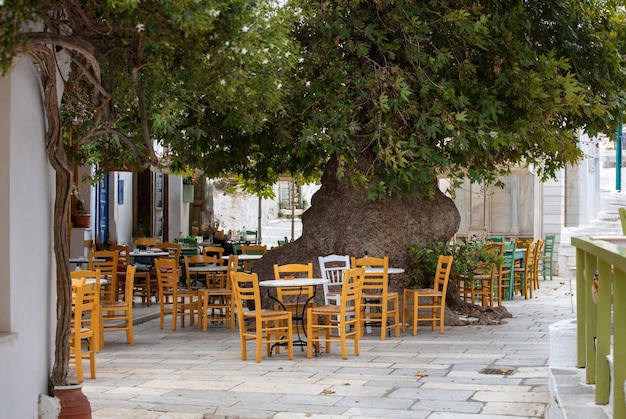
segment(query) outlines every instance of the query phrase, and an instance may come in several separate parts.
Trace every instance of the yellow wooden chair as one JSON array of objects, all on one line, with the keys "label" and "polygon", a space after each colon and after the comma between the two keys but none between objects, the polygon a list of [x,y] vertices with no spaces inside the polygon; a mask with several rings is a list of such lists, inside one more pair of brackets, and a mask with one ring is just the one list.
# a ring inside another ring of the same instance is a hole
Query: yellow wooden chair
[{"label": "yellow wooden chair", "polygon": [[536,245],[532,242],[526,242],[524,243],[526,250],[523,261],[523,266],[515,267],[514,272],[514,296],[520,290],[525,299],[532,298],[532,293],[534,280],[533,276],[535,271],[535,260],[536,258],[535,253]]},{"label": "yellow wooden chair", "polygon": [[540,259],[543,254],[544,240],[540,239],[535,242],[535,249],[533,263],[533,271],[532,275],[533,279],[533,283],[532,285],[534,290],[540,289],[539,274],[539,269]]},{"label": "yellow wooden chair", "polygon": [[191,267],[215,265],[215,267],[218,263],[215,256],[199,255],[193,256],[185,256],[184,261],[186,281],[186,286],[191,289],[196,288],[199,281],[204,287],[211,287],[222,286],[217,284],[216,283],[216,274],[212,272],[191,272],[189,268]]},{"label": "yellow wooden chair", "polygon": [[361,319],[364,326],[368,324],[380,324],[381,328],[381,340],[385,340],[389,329],[395,330],[395,336],[400,337],[399,306],[399,301],[398,292],[389,292],[388,266],[388,256],[383,258],[367,257],[358,259],[353,257],[351,259],[351,264],[353,268],[364,267],[365,271],[362,295],[362,308]]},{"label": "yellow wooden chair", "polygon": [[[247,342],[251,340],[255,341],[256,362],[260,362],[262,357],[262,348],[265,344],[267,356],[271,356],[272,345],[285,345],[288,349],[288,359],[293,360],[292,317],[288,311],[278,310],[262,309],[257,273],[250,274],[243,272],[230,272],[233,292],[235,299],[240,333],[241,355],[242,360],[247,360]],[[255,307],[254,311],[246,309],[251,306]]]},{"label": "yellow wooden chair", "polygon": [[[354,355],[359,356],[359,340],[361,336],[360,323],[361,297],[365,267],[344,270],[341,292],[340,304],[329,304],[317,307],[308,307],[307,312],[307,357],[311,358],[313,354],[313,346],[319,347],[320,342],[325,342],[325,353],[331,353],[331,342],[337,342],[341,345],[342,358],[347,360],[347,340],[352,337],[354,346]],[[321,316],[324,322],[318,321]]]},{"label": "yellow wooden chair", "polygon": [[[416,335],[418,331],[418,324],[420,320],[432,321],[432,330],[436,331],[436,322],[439,321],[440,334],[444,334],[445,301],[449,278],[453,260],[453,256],[449,256],[439,255],[434,282],[432,288],[412,289],[405,289],[403,293],[403,304],[402,331],[406,331],[406,326],[409,318],[412,324],[412,335]],[[424,315],[424,311],[430,312],[430,315]],[[423,301],[418,301],[421,296]],[[418,313],[422,309],[422,314]]]},{"label": "yellow wooden chair", "polygon": [[185,316],[188,314],[190,318],[190,324],[194,324],[194,317],[198,307],[198,295],[197,291],[188,289],[180,286],[179,281],[179,276],[177,270],[178,265],[176,260],[159,258],[155,260],[155,267],[157,276],[160,310],[160,328],[164,329],[164,318],[165,314],[172,314],[172,330],[176,330],[177,317],[181,316],[181,327],[185,327]]},{"label": "yellow wooden chair", "polygon": [[[277,287],[277,298],[288,311],[300,311],[304,309],[304,303],[314,295],[314,286],[310,286],[299,289]],[[313,266],[311,262],[307,264],[296,264],[274,265],[274,280],[291,280],[297,278],[312,278],[313,274]]]},{"label": "yellow wooden chair", "polygon": [[[94,252],[89,252],[89,270],[94,270],[99,269],[101,276],[101,282],[104,292],[101,301],[117,301],[119,293],[118,278],[117,272],[118,268],[118,252],[114,251],[98,251]],[[106,283],[102,283],[102,280],[106,280]]]},{"label": "yellow wooden chair", "polygon": [[97,330],[95,326],[98,317],[96,309],[100,292],[99,287],[99,283],[96,281],[74,286],[72,292],[74,296],[73,303],[73,323],[71,328],[69,337],[70,357],[75,362],[76,370],[76,377],[78,382],[84,382],[83,366],[82,364],[84,359],[88,359],[90,364],[90,378],[96,379],[96,366],[95,362],[96,344],[94,340]]},{"label": "yellow wooden chair", "polygon": [[[146,303],[146,306],[151,306],[152,294],[157,291],[156,280],[156,273],[151,264],[147,266],[141,263],[136,263],[137,269],[135,273],[134,294],[132,295],[141,297],[142,301]],[[156,245],[156,240],[153,238],[139,238],[135,241],[135,245],[138,249],[152,247]]]},{"label": "yellow wooden chair", "polygon": [[100,333],[100,341],[104,343],[104,332],[119,331],[125,331],[128,345],[134,345],[133,320],[132,315],[133,301],[133,289],[134,277],[136,270],[136,266],[128,265],[124,277],[125,282],[124,291],[124,299],[120,301],[102,301],[101,308],[102,315],[101,319],[102,327],[99,329]]},{"label": "yellow wooden chair", "polygon": [[[76,270],[71,272],[71,276],[72,286],[84,285],[88,282],[97,283],[96,287],[99,291],[101,288],[100,280],[101,276],[99,268],[94,270]],[[100,291],[97,296],[97,301],[95,302],[93,314],[94,317],[91,326],[94,330],[93,342],[96,352],[99,352],[103,345],[103,341],[101,339],[101,330],[102,326],[101,315],[101,310]],[[72,297],[74,302],[74,288],[72,288]]]},{"label": "yellow wooden chair", "polygon": [[[211,322],[218,323],[223,322],[227,328],[234,329],[235,321],[235,311],[233,293],[231,284],[231,280],[226,280],[215,287],[198,289],[199,301],[198,300],[199,312],[199,317],[198,326],[206,333],[208,324],[210,318]],[[231,278],[231,272],[237,272],[238,268],[238,256],[234,255],[230,255],[228,261],[226,278]]]}]

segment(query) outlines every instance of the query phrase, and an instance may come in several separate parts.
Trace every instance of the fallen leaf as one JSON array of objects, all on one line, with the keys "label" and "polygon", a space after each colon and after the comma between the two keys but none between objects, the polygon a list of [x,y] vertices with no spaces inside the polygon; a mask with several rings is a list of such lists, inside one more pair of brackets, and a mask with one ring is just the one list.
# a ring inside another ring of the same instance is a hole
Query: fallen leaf
[{"label": "fallen leaf", "polygon": [[419,371],[415,373],[415,376],[420,377],[426,377],[429,375],[423,371]]},{"label": "fallen leaf", "polygon": [[566,283],[564,282],[560,282],[560,285],[564,285]]},{"label": "fallen leaf", "polygon": [[330,389],[324,389],[322,392],[323,395],[333,394],[336,392]]},{"label": "fallen leaf", "polygon": [[347,382],[342,384],[345,386],[348,386],[352,384],[349,383]]},{"label": "fallen leaf", "polygon": [[312,417],[312,413],[305,413],[305,417]]}]

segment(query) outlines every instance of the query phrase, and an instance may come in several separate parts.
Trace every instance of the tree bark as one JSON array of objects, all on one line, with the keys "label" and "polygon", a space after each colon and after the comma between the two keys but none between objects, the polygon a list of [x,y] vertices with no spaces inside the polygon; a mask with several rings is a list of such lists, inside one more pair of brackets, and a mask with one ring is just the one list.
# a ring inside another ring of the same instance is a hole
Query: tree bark
[{"label": "tree bark", "polygon": [[[352,188],[345,182],[337,178],[337,160],[333,158],[328,163],[321,181],[322,185],[312,198],[312,205],[302,216],[303,231],[300,238],[293,242],[273,250],[255,264],[252,270],[259,275],[260,280],[273,279],[273,265],[289,263],[313,263],[315,276],[319,276],[318,256],[333,254],[346,254],[357,257],[363,257],[367,251],[368,256],[377,257],[389,256],[390,266],[407,268],[409,264],[408,247],[414,243],[425,247],[433,240],[447,241],[456,233],[460,223],[460,215],[453,201],[436,188],[433,199],[420,199],[410,196],[406,196],[376,201],[366,200],[365,194]],[[390,290],[400,290],[404,288],[403,275],[393,275],[390,279]]]}]

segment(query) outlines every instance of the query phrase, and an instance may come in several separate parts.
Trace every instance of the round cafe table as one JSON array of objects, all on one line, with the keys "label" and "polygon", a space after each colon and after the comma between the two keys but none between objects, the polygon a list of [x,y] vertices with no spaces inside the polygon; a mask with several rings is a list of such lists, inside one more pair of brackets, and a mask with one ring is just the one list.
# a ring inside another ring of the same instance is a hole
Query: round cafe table
[{"label": "round cafe table", "polygon": [[[269,280],[259,281],[259,286],[267,288],[269,297],[276,302],[286,311],[287,310],[283,303],[270,293],[271,288],[297,288],[301,291],[307,287],[313,286],[313,295],[307,299],[302,306],[302,310],[298,310],[299,300],[300,294],[296,300],[296,312],[297,316],[292,318],[296,321],[296,328],[297,338],[293,342],[294,345],[300,346],[303,351],[306,344],[306,336],[305,319],[306,309],[310,303],[315,297],[318,285],[328,284],[329,280],[322,278],[294,278],[296,279]],[[300,329],[302,329],[302,334],[301,336]]]}]

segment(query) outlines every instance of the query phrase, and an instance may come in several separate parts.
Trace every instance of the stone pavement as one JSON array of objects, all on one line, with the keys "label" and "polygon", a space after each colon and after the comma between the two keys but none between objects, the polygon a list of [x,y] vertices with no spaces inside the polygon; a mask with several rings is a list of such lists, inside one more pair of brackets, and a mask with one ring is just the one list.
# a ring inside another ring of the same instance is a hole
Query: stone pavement
[{"label": "stone pavement", "polygon": [[[375,418],[546,418],[551,397],[548,386],[551,324],[575,318],[574,281],[556,277],[554,281],[544,281],[532,300],[517,298],[504,304],[513,316],[501,325],[447,327],[443,335],[431,331],[429,326],[420,326],[418,336],[389,337],[382,342],[375,331],[361,340],[360,356],[355,356],[349,344],[349,360],[342,360],[339,347],[335,345],[332,352],[309,360],[299,348],[294,348],[294,360],[289,361],[284,350],[256,364],[253,359],[253,343],[248,344],[248,361],[241,361],[238,332],[214,325],[205,333],[193,326],[172,331],[169,316],[162,331],[156,318],[135,326],[135,346],[127,346],[123,332],[106,333],[106,345],[97,356],[97,379],[86,378],[83,390],[90,400],[94,418]],[[158,309],[156,304],[147,309],[138,303],[135,310],[135,318],[151,319]]]}]

